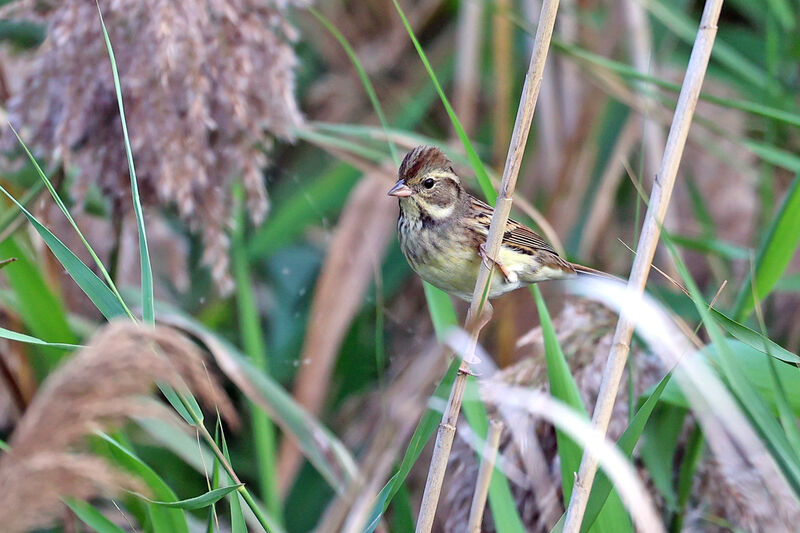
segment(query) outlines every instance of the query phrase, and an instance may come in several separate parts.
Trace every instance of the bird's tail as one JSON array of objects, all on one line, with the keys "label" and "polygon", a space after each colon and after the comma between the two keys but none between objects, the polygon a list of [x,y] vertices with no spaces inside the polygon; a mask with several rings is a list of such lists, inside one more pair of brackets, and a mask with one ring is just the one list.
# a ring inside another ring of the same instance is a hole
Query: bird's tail
[{"label": "bird's tail", "polygon": [[608,273],[585,266],[575,263],[569,263],[578,274],[588,275],[625,282],[626,280]]}]

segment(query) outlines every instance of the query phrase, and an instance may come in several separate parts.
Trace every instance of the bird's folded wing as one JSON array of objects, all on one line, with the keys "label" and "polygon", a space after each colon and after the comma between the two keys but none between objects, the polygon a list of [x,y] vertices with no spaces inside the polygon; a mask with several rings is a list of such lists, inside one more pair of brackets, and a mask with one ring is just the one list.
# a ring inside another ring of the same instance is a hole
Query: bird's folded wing
[{"label": "bird's folded wing", "polygon": [[[503,237],[503,244],[513,246],[524,250],[539,251],[545,251],[553,254],[558,255],[551,245],[538,234],[526,226],[512,219],[509,219]],[[473,206],[476,212],[474,221],[479,232],[487,236],[493,210],[489,205],[477,199],[473,198]]]}]

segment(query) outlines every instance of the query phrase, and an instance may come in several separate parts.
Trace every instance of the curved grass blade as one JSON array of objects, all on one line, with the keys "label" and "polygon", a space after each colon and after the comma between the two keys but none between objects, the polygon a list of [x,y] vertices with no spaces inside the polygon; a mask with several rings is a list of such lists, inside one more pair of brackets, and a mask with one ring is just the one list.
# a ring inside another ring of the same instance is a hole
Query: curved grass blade
[{"label": "curved grass blade", "polygon": [[0,338],[31,344],[39,345],[68,350],[73,350],[83,347],[80,345],[65,343],[53,343],[42,340],[38,338],[20,333],[0,327]]},{"label": "curved grass blade", "polygon": [[81,501],[67,498],[64,502],[82,522],[98,533],[126,533],[123,529],[113,523],[94,507],[88,503]]},{"label": "curved grass blade", "polygon": [[496,200],[497,194],[490,180],[486,170],[481,160],[477,154],[444,92],[430,63],[410,24],[397,0],[392,0],[397,11],[407,31],[428,74],[438,93],[453,126],[464,147],[477,178],[481,189],[488,202],[493,205]]},{"label": "curved grass blade", "polygon": [[[398,470],[389,480],[378,495],[370,513],[363,533],[370,533],[374,532],[388,506],[405,481],[411,469],[421,454],[423,449],[434,433],[441,419],[441,413],[432,409],[427,409],[417,426],[407,448],[403,459]],[[456,357],[451,364],[446,374],[431,397],[446,401],[453,383],[460,362]]]},{"label": "curved grass blade", "polygon": [[199,496],[187,499],[175,501],[159,501],[150,499],[141,494],[135,493],[133,494],[151,504],[169,508],[175,508],[187,510],[195,510],[204,508],[212,505],[230,493],[238,490],[243,484],[232,485],[211,490]]},{"label": "curved grass blade", "polygon": [[160,319],[197,337],[212,353],[225,374],[249,397],[270,413],[275,421],[281,424],[285,432],[294,437],[308,459],[333,488],[339,490],[347,486],[356,474],[357,469],[354,459],[338,438],[297,404],[291,396],[278,384],[261,370],[254,367],[248,358],[227,342],[191,318],[179,313],[166,310],[160,314]]},{"label": "curved grass blade", "polygon": [[796,364],[800,364],[800,356],[789,351],[776,343],[767,337],[733,320],[716,309],[711,308],[709,312],[713,317],[729,334],[755,349],[761,352],[786,362]]},{"label": "curved grass blade", "polygon": [[62,265],[81,289],[91,300],[100,312],[109,320],[119,316],[126,316],[126,310],[121,301],[97,275],[93,272],[49,230],[44,226],[4,188],[0,185],[0,192],[4,193],[24,214]]},{"label": "curved grass blade", "polygon": [[789,264],[800,242],[800,172],[795,177],[791,186],[778,212],[772,222],[757,255],[754,268],[755,272],[754,277],[751,272],[743,284],[736,303],[734,315],[738,321],[744,321],[753,309],[757,299],[759,303],[769,294]]},{"label": "curved grass blade", "polygon": [[132,152],[125,116],[120,82],[113,50],[98,1],[97,7],[104,37],[110,60],[118,105],[127,159],[128,161],[131,185],[132,200],[137,223],[141,274],[143,317],[144,322],[148,324],[154,324],[154,311],[153,278],[148,248],[142,208],[139,193]]},{"label": "curved grass blade", "polygon": [[[545,358],[551,395],[583,415],[588,422],[589,417],[577,386],[572,376],[564,354],[561,348],[545,302],[538,287],[534,284],[530,289],[534,296],[539,314],[545,346]],[[562,431],[556,428],[557,449],[561,470],[564,501],[568,501],[573,488],[573,481],[578,471],[583,453],[583,448],[577,444]],[[596,531],[633,531],[633,526],[617,492],[611,493],[609,484],[609,490],[604,499],[597,507],[594,520],[598,521]]]},{"label": "curved grass blade", "polygon": [[[140,477],[147,485],[153,495],[163,501],[178,501],[177,497],[169,486],[154,470],[133,453],[112,437],[104,433],[98,433],[99,438],[107,444],[110,455],[119,465]],[[149,503],[148,509],[155,531],[168,531],[178,533],[189,533],[185,515],[181,510],[161,507]]]},{"label": "curved grass blade", "polygon": [[[354,50],[343,34],[325,17],[313,7],[309,5],[308,9],[313,16],[331,33],[344,49],[356,69],[380,122],[385,132],[388,132],[388,124],[373,86],[367,74]],[[392,159],[397,166],[400,163],[395,145],[387,134],[387,139]]]},{"label": "curved grass blade", "polygon": [[126,312],[129,317],[133,318],[132,314],[128,308],[104,265],[88,242],[56,190],[14,127],[10,125],[11,130],[15,135],[28,157],[44,185],[81,240],[111,290],[120,301]]}]

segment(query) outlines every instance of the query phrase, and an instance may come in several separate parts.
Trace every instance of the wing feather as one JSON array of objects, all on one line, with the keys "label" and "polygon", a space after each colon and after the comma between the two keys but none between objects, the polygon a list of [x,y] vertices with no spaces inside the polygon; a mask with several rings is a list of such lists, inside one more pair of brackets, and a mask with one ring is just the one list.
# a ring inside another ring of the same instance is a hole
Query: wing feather
[{"label": "wing feather", "polygon": [[[557,256],[559,255],[548,242],[535,232],[526,226],[512,219],[509,219],[503,237],[503,244],[516,247],[523,250],[538,251],[545,251]],[[471,199],[475,215],[474,219],[475,227],[483,236],[487,236],[493,210],[489,205],[473,197]]]}]

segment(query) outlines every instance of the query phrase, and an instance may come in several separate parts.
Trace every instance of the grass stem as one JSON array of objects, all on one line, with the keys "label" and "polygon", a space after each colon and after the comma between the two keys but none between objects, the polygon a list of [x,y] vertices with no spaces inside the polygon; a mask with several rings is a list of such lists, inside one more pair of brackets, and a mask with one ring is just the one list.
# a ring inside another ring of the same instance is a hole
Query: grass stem
[{"label": "grass stem", "polygon": [[502,422],[493,418],[490,422],[486,440],[482,449],[481,460],[475,490],[472,501],[469,515],[467,531],[470,533],[480,533],[482,520],[498,450],[499,442],[503,427]]},{"label": "grass stem", "polygon": [[[491,222],[486,244],[486,250],[489,257],[497,257],[512,204],[512,200],[538,96],[559,2],[558,0],[545,0],[542,5],[534,46],[525,80],[497,200]],[[416,527],[417,533],[426,533],[431,530],[440,494],[469,371],[468,361],[472,360],[481,328],[480,317],[493,269],[482,262],[467,317],[467,324],[472,337],[455,381],[438,431]]]},{"label": "grass stem", "polygon": [[[717,24],[723,0],[707,0],[703,12],[670,130],[658,174],[655,180],[630,276],[627,289],[642,295],[647,280],[672,192],[683,151],[708,64],[717,31]],[[635,321],[628,311],[623,308],[614,334],[608,359],[593,416],[593,427],[603,434],[607,431],[622,374],[625,368]],[[598,465],[598,457],[584,452],[567,511],[563,532],[568,533],[578,533],[580,528]]]}]

